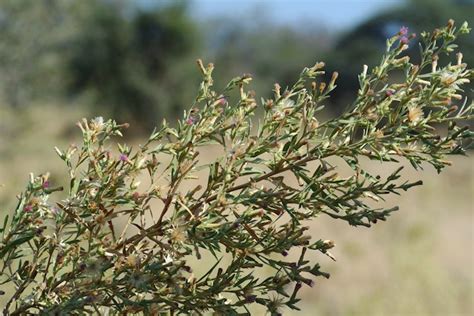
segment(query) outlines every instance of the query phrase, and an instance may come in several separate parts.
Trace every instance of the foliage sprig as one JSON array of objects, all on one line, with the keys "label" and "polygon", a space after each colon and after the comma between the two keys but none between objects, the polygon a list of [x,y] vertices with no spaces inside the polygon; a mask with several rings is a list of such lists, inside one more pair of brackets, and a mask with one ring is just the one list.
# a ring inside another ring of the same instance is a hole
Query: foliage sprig
[{"label": "foliage sprig", "polygon": [[[427,162],[440,171],[447,165],[446,155],[464,154],[473,134],[468,127],[458,126],[459,122],[472,119],[473,104],[462,98],[463,90],[473,77],[474,72],[463,63],[459,52],[454,63],[438,65],[439,55],[454,53],[456,36],[469,32],[467,22],[457,28],[451,20],[445,27],[420,35],[420,64],[413,64],[404,53],[414,38],[403,29],[387,41],[387,50],[378,66],[370,70],[365,65],[359,77],[360,87],[356,100],[341,116],[321,122],[317,119],[331,93],[336,87],[337,73],[327,82],[323,81],[324,62],[305,68],[294,85],[284,89],[275,83],[273,98],[257,101],[253,92],[246,89],[252,78],[248,75],[233,79],[221,93],[213,90],[213,65],[197,64],[204,78],[193,106],[173,128],[165,120],[138,149],[119,144],[116,153],[110,148],[110,139],[120,136],[126,125],[99,118],[78,122],[84,144],[56,151],[67,166],[69,173],[66,197],[58,201],[51,200],[51,195],[63,188],[51,186],[48,175],[32,176],[25,191],[19,197],[12,218],[6,217],[0,229],[0,283],[14,286],[4,310],[5,315],[44,313],[82,314],[86,313],[203,314],[210,311],[224,315],[247,314],[249,304],[262,304],[272,316],[280,314],[284,306],[297,310],[301,286],[313,286],[315,277],[330,277],[318,264],[308,259],[308,252],[318,252],[335,259],[329,251],[335,246],[333,240],[313,239],[305,224],[323,214],[356,226],[370,226],[398,209],[378,206],[385,196],[399,193],[422,183],[403,179],[399,159],[406,159],[417,169]],[[373,174],[361,166],[362,159],[396,163],[396,168],[387,176]],[[207,163],[199,158],[211,147],[223,154]],[[348,175],[342,174],[334,162],[335,156],[352,170]],[[206,180],[203,185],[195,183],[204,172]],[[297,259],[287,255],[299,252]],[[209,263],[207,271],[199,271]]]}]

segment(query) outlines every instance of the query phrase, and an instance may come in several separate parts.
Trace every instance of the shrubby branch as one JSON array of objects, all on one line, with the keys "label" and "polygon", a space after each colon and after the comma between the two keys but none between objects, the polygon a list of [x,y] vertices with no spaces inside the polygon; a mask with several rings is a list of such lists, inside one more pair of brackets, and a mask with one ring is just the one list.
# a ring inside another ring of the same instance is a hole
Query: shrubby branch
[{"label": "shrubby branch", "polygon": [[[336,85],[337,73],[327,82],[323,82],[324,62],[302,70],[299,80],[291,87],[284,89],[275,83],[273,98],[257,101],[253,92],[246,90],[252,78],[247,75],[233,79],[221,93],[213,90],[212,66],[197,62],[203,77],[196,100],[175,128],[164,121],[138,149],[118,144],[118,155],[110,149],[110,139],[121,136],[127,125],[100,118],[77,123],[83,135],[83,146],[55,150],[67,166],[70,176],[65,199],[53,201],[50,196],[63,188],[51,186],[48,175],[32,176],[11,218],[6,217],[0,231],[1,281],[4,287],[14,286],[3,313],[14,315],[29,313],[84,313],[203,314],[207,312],[229,315],[249,313],[248,304],[263,304],[271,315],[279,315],[284,307],[298,309],[298,293],[303,285],[313,286],[315,277],[329,277],[318,264],[307,259],[308,252],[318,252],[335,259],[329,251],[335,246],[332,240],[313,240],[304,224],[322,214],[355,226],[369,226],[388,217],[396,208],[375,207],[386,195],[398,194],[422,183],[402,179],[401,166],[385,177],[365,170],[360,163],[361,158],[396,163],[405,158],[418,170],[426,162],[440,171],[449,164],[446,155],[464,154],[473,132],[457,123],[472,119],[473,104],[463,99],[463,90],[473,77],[474,72],[462,62],[462,53],[457,53],[454,63],[439,65],[439,55],[454,53],[456,36],[469,32],[466,22],[458,28],[450,21],[445,27],[420,35],[420,64],[412,64],[404,52],[416,37],[405,28],[387,41],[387,49],[379,65],[371,70],[366,65],[359,76],[360,88],[355,101],[341,116],[322,122],[316,118]],[[225,153],[208,164],[200,160],[200,153],[213,145]],[[342,176],[332,157],[339,157],[351,170],[350,176]],[[202,185],[189,186],[203,169],[208,173]],[[296,261],[286,255],[295,249],[301,254]],[[207,272],[201,273],[198,268],[210,263]],[[296,186],[287,181],[291,176],[297,180]],[[255,119],[260,108],[264,117]]]}]

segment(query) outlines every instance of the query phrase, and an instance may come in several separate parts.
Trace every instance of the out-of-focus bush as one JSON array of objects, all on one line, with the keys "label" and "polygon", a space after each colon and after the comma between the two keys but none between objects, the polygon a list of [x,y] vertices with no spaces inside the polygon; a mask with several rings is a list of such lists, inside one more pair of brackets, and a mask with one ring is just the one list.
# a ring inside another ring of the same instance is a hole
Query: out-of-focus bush
[{"label": "out-of-focus bush", "polygon": [[[226,82],[233,74],[251,72],[256,79],[251,88],[262,93],[256,97],[270,97],[272,85],[267,82],[277,82],[283,87],[294,81],[299,69],[320,59],[327,59],[330,69],[340,72],[340,84],[347,87],[336,94],[329,109],[333,111],[344,108],[357,88],[354,84],[361,63],[373,66],[385,46],[385,38],[405,24],[413,32],[435,27],[450,18],[469,20],[474,14],[474,2],[465,0],[409,0],[370,19],[353,30],[339,36],[320,26],[317,21],[303,20],[297,26],[285,27],[276,23],[261,11],[246,17],[221,16],[206,22],[200,22],[193,17],[188,1],[164,1],[48,0],[2,0],[0,6],[0,103],[17,107],[46,100],[55,103],[92,105],[91,115],[111,115],[120,121],[140,122],[133,125],[147,128],[154,125],[164,117],[177,117],[193,98],[190,92],[198,85],[198,75],[194,69],[194,59],[201,57],[221,65],[215,74],[220,82]],[[474,49],[474,39],[471,35],[460,43],[468,51]],[[417,46],[413,45],[407,54],[416,59]],[[473,64],[473,57],[468,55],[464,57],[468,64]]]},{"label": "out-of-focus bush", "polygon": [[200,56],[222,65],[216,76],[224,80],[230,79],[233,74],[252,71],[257,79],[252,89],[262,91],[263,98],[271,95],[271,86],[267,82],[279,82],[284,86],[296,79],[295,75],[304,65],[313,63],[322,50],[329,48],[329,40],[311,27],[306,31],[273,25],[270,20],[256,16],[252,25],[244,25],[237,19],[217,19],[205,24],[200,24],[191,17],[186,1],[161,3],[157,1],[150,1],[146,7],[134,1],[119,1],[89,0],[80,1],[40,0],[35,2],[6,0],[0,3],[1,42],[0,46],[1,88],[1,103],[13,106],[26,105],[52,99],[57,103],[70,103],[74,99],[80,104],[92,105],[92,114],[108,114],[120,120],[139,121],[141,126],[148,127],[154,125],[164,117],[177,117],[194,97],[188,93],[197,86],[199,78],[194,68],[194,60]]},{"label": "out-of-focus bush", "polygon": [[102,0],[66,1],[55,0],[23,1],[6,0],[0,3],[0,58],[2,103],[15,107],[53,98],[69,103],[72,98],[93,106],[100,112],[107,112],[120,119],[139,120],[146,125],[155,125],[160,116],[177,114],[176,110],[185,107],[185,100],[192,100],[192,96],[185,93],[190,90],[179,88],[177,82],[197,83],[199,79],[192,61],[197,54],[193,53],[200,42],[198,28],[187,14],[186,2],[179,2],[143,8],[131,1],[106,1]]},{"label": "out-of-focus bush", "polygon": [[1,0],[0,5],[0,93],[1,103],[7,104],[13,107],[21,107],[31,100],[40,97],[57,95],[60,84],[61,60],[56,49],[61,40],[61,33],[66,34],[69,30],[58,27],[63,24],[66,7],[64,2],[53,0],[26,1],[22,0]]},{"label": "out-of-focus bush", "polygon": [[95,1],[75,2],[76,21],[78,32],[69,40],[67,69],[70,76],[68,91],[77,94],[85,91],[92,92],[95,101],[111,110],[114,116],[128,119],[132,117],[153,125],[164,115],[177,115],[176,109],[183,108],[186,100],[192,100],[192,95],[186,94],[189,90],[178,86],[177,82],[198,83],[198,74],[194,71],[194,52],[199,40],[197,28],[186,13],[186,6],[182,1],[176,4],[143,10],[139,8],[126,6],[122,4],[93,0]]}]

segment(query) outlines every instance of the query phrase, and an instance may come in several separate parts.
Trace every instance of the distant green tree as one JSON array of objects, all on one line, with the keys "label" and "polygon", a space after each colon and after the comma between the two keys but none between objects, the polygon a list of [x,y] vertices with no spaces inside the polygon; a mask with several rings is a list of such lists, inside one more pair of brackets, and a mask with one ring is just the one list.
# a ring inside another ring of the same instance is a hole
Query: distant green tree
[{"label": "distant green tree", "polygon": [[0,5],[0,91],[1,103],[15,107],[19,107],[32,98],[46,94],[50,95],[58,93],[61,80],[57,70],[61,68],[61,61],[58,57],[56,49],[62,35],[57,31],[62,23],[64,16],[65,3],[58,0],[39,0],[35,1],[19,0],[1,0]]},{"label": "distant green tree", "polygon": [[[192,82],[192,72],[182,71],[194,65],[189,61],[197,42],[198,30],[187,14],[187,8],[184,2],[143,10],[129,5],[131,3],[90,0],[85,3],[77,2],[78,31],[70,40],[68,59],[69,83],[69,91],[75,95],[92,92],[94,102],[111,110],[112,115],[121,119],[139,120],[146,125],[152,125],[166,113],[176,115],[178,109],[184,108],[187,94],[178,88],[177,82]],[[193,100],[190,94],[188,100]],[[181,66],[185,63],[189,66]]]},{"label": "distant green tree", "polygon": [[139,121],[144,128],[153,125],[165,115],[174,117],[194,98],[189,92],[193,89],[181,89],[183,82],[197,85],[199,78],[194,69],[194,60],[200,55],[195,52],[200,40],[200,31],[196,24],[189,16],[187,2],[179,1],[165,4],[155,1],[156,6],[140,5],[137,1],[123,0],[114,1],[100,0],[40,0],[36,1],[18,0],[1,0],[0,6],[0,103],[16,107],[51,99],[58,103],[80,98],[80,103],[94,105],[91,111],[114,116],[120,120]]}]

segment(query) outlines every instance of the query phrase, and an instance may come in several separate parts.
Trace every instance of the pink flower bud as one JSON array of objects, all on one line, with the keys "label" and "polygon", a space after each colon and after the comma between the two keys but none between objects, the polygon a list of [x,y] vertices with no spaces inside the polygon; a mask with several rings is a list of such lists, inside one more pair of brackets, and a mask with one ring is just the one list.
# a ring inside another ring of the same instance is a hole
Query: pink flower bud
[{"label": "pink flower bud", "polygon": [[225,97],[222,97],[218,100],[220,105],[226,105],[228,101],[227,100]]},{"label": "pink flower bud", "polygon": [[399,34],[404,36],[408,34],[408,29],[409,31],[408,27],[404,26],[402,26],[399,31]]},{"label": "pink flower bud", "polygon": [[193,125],[197,123],[198,122],[198,118],[194,116],[191,116],[187,118],[185,122],[188,125]]}]

